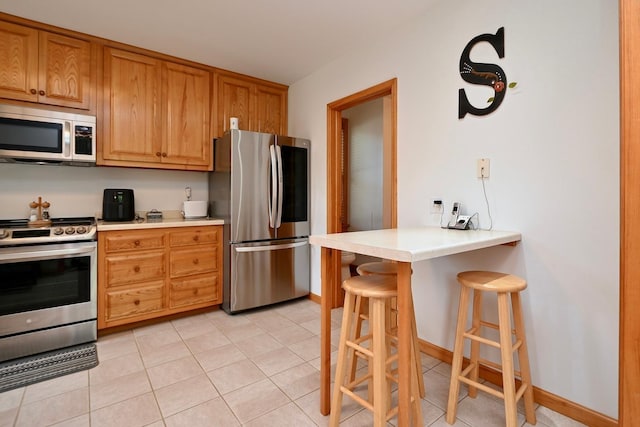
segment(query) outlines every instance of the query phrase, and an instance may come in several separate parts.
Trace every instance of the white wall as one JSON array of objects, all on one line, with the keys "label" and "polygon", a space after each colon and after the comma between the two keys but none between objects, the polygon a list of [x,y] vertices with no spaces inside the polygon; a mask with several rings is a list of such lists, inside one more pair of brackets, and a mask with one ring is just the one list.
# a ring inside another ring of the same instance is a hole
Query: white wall
[{"label": "white wall", "polygon": [[376,99],[349,109],[342,112],[342,118],[349,118],[349,219],[350,231],[378,229],[383,227],[383,188],[382,184],[383,152],[383,108],[382,99]]},{"label": "white wall", "polygon": [[206,172],[173,171],[109,167],[84,167],[6,164],[0,165],[0,219],[29,218],[29,203],[40,196],[51,203],[50,212],[51,217],[81,216],[92,216],[102,211],[102,197],[104,188],[132,188],[134,191],[136,211],[162,210],[181,210],[185,195],[185,186],[192,187],[192,200],[208,200]]},{"label": "white wall", "polygon": [[[398,226],[437,225],[439,217],[428,214],[431,198],[444,198],[448,211],[453,200],[461,201],[467,213],[479,212],[482,228],[489,225],[480,181],[476,177],[476,158],[491,158],[491,175],[486,186],[495,229],[519,230],[524,238],[517,247],[501,247],[415,264],[413,277],[415,305],[420,338],[452,350],[458,287],[454,276],[458,271],[475,268],[502,270],[524,276],[530,285],[523,296],[534,384],[545,390],[617,419],[619,208],[618,4],[611,0],[455,1],[441,0],[426,15],[340,59],[289,87],[289,133],[312,139],[312,233],[326,232],[326,104],[391,78],[398,78]],[[491,92],[471,87],[460,78],[457,65],[464,46],[476,35],[495,32],[505,26],[505,57],[499,60],[493,50],[480,46],[471,53],[474,61],[500,64],[511,81],[517,81],[519,90],[509,92],[498,110],[489,116],[457,118],[458,88],[466,88],[473,104],[481,107]],[[312,293],[320,294],[319,248],[312,248]]]}]

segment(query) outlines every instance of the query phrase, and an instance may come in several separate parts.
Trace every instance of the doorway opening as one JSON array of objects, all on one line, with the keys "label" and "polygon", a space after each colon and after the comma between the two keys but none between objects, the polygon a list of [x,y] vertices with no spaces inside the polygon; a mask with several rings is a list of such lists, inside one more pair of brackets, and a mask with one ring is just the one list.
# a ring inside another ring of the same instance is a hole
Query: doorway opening
[{"label": "doorway opening", "polygon": [[[353,160],[353,156],[345,155],[344,149],[345,143],[343,128],[343,112],[354,107],[379,99],[382,103],[382,179],[381,183],[382,193],[382,205],[381,220],[382,228],[393,228],[397,226],[397,156],[396,152],[397,94],[397,79],[392,79],[333,102],[327,105],[327,233],[336,233],[345,231],[347,210],[349,205],[349,195],[346,183],[348,179],[348,169],[345,164]],[[341,306],[343,297],[340,286],[341,266],[341,260],[337,257],[327,262],[325,274],[329,277],[333,277],[336,285],[327,296],[331,308]]]}]

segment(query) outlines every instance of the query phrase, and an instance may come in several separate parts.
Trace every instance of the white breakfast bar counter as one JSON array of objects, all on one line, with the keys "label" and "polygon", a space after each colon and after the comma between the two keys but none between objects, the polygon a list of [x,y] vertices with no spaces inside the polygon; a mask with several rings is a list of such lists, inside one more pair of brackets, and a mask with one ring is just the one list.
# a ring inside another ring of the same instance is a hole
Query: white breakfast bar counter
[{"label": "white breakfast bar counter", "polygon": [[382,258],[398,262],[398,327],[399,343],[398,347],[399,365],[399,403],[398,426],[408,426],[410,421],[410,361],[411,317],[407,309],[411,292],[411,263],[505,244],[513,245],[522,239],[519,232],[484,230],[454,230],[437,227],[420,227],[376,230],[318,235],[310,235],[310,244],[321,247],[321,385],[320,406],[321,414],[328,415],[330,410],[331,323],[330,302],[328,296],[336,286],[337,272],[331,273],[330,268],[340,261],[341,250]]}]

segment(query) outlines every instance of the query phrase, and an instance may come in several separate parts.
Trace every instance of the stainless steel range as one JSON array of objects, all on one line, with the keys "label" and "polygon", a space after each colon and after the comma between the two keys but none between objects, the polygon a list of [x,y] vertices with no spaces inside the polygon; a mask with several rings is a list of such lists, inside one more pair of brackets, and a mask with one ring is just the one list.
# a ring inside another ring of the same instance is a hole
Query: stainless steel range
[{"label": "stainless steel range", "polygon": [[90,217],[53,219],[50,227],[30,228],[28,220],[0,220],[0,362],[20,357],[97,340],[97,252],[95,219]]}]

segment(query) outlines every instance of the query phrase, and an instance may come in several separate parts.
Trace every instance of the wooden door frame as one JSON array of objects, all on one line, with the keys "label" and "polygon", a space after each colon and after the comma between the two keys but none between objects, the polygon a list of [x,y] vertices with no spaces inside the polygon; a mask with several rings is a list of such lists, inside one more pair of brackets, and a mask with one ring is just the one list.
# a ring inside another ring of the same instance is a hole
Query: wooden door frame
[{"label": "wooden door frame", "polygon": [[[334,233],[341,232],[341,220],[340,216],[342,195],[341,170],[341,129],[342,111],[374,99],[383,98],[383,137],[385,172],[389,176],[383,180],[383,185],[387,187],[390,197],[391,210],[390,215],[383,218],[383,223],[387,226],[392,228],[397,226],[397,114],[397,79],[394,78],[330,103],[327,106],[327,233]],[[341,261],[339,257],[334,257],[328,262],[326,274],[335,279],[331,282],[337,284],[336,288],[332,289],[330,295],[322,296],[328,298],[330,307],[336,307],[339,293],[341,266]]]},{"label": "wooden door frame", "polygon": [[620,185],[620,316],[619,349],[619,409],[618,420],[619,426],[632,426],[640,420],[640,318],[638,314],[640,305],[640,222],[637,217],[640,207],[640,78],[638,74],[640,65],[640,0],[619,0],[620,60],[620,154],[621,158]]}]

